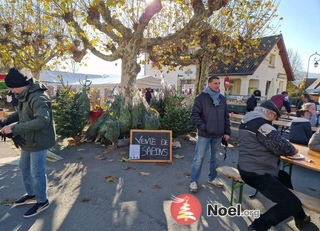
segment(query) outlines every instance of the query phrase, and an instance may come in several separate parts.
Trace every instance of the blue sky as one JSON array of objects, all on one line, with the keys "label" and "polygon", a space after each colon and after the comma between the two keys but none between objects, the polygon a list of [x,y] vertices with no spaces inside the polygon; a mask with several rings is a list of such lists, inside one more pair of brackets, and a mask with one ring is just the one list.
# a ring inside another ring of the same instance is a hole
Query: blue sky
[{"label": "blue sky", "polygon": [[[274,34],[278,34],[282,33],[284,40],[287,49],[293,49],[293,51],[297,51],[303,64],[304,71],[307,71],[307,66],[309,57],[316,52],[320,55],[320,0],[281,0],[277,14],[285,19],[281,21],[281,25]],[[97,58],[91,58],[91,60],[86,61],[89,67],[83,67],[77,72],[96,74],[102,74],[106,73],[115,74],[121,74],[121,68],[120,61],[117,61],[118,65],[117,66],[113,63],[107,62]],[[320,65],[318,68],[314,68],[314,58],[320,59],[320,56],[314,56],[310,58],[309,73],[316,73],[320,75]]]},{"label": "blue sky", "polygon": [[[279,29],[277,30],[277,34],[281,32],[283,36],[285,44],[287,49],[292,49],[295,51],[297,51],[300,56],[304,66],[304,71],[307,71],[307,66],[309,57],[316,52],[320,55],[320,0],[282,0],[278,8],[278,16],[284,18]],[[318,68],[314,68],[314,58],[320,59],[320,56],[312,56],[310,60],[309,69],[309,73],[320,73],[320,65]]]}]

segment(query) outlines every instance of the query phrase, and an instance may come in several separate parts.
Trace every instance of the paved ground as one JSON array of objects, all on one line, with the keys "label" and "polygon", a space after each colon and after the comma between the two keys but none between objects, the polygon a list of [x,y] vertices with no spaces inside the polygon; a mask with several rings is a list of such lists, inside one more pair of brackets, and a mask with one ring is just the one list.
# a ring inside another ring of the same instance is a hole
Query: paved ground
[{"label": "paved ground", "polygon": [[[26,219],[22,216],[32,205],[13,207],[12,202],[25,193],[22,183],[22,177],[16,161],[19,156],[18,150],[13,149],[10,142],[0,142],[0,231],[8,231],[15,230],[24,231],[28,230],[35,231],[101,231],[125,230],[144,231],[169,231],[228,230],[247,230],[247,226],[252,222],[253,217],[207,217],[206,208],[207,203],[228,206],[228,200],[230,196],[230,187],[231,181],[223,176],[219,177],[225,184],[223,190],[206,184],[208,165],[204,164],[199,186],[201,190],[195,195],[199,200],[202,206],[202,213],[200,219],[189,227],[177,224],[171,216],[170,209],[172,201],[171,197],[190,192],[188,188],[189,182],[184,174],[189,172],[195,146],[193,142],[180,139],[182,145],[181,149],[174,150],[173,154],[184,155],[182,159],[173,158],[173,164],[138,163],[121,162],[122,157],[127,157],[129,147],[108,151],[105,147],[91,143],[84,143],[76,147],[57,146],[54,152],[64,158],[56,162],[47,161],[48,185],[48,191],[50,206],[46,211],[33,218]],[[307,194],[320,198],[319,173],[294,166],[292,179],[296,189]],[[273,204],[260,194],[252,201],[248,196],[255,191],[249,187],[245,185],[243,209],[259,209],[262,213]],[[236,166],[237,156],[237,147],[228,147],[228,155],[225,162],[220,164]],[[295,226],[292,217],[271,230],[287,231],[298,230]],[[302,230],[319,230],[320,224],[320,214],[308,211],[314,222]],[[106,177],[110,179],[114,176],[115,182],[107,182]],[[144,176],[140,175],[141,172],[150,174]]]}]

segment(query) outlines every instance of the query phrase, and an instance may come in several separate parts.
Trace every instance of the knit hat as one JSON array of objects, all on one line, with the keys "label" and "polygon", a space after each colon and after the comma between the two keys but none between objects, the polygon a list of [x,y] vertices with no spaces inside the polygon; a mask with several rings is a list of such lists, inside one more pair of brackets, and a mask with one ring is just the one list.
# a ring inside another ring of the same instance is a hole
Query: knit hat
[{"label": "knit hat", "polygon": [[281,114],[279,110],[275,104],[271,101],[269,100],[267,100],[260,104],[260,107],[262,107],[270,110],[274,112],[276,112],[277,116],[280,117],[281,115]]},{"label": "knit hat", "polygon": [[11,68],[5,78],[5,83],[7,87],[12,88],[17,88],[21,87],[26,86],[30,83],[29,82],[27,79],[27,77],[22,74],[19,70],[15,68]]}]

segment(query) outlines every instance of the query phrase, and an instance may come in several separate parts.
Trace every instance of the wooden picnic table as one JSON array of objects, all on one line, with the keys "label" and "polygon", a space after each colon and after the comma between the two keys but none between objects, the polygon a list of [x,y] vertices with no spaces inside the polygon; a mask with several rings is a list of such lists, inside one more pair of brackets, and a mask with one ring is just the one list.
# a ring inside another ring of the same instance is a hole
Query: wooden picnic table
[{"label": "wooden picnic table", "polygon": [[230,113],[230,118],[240,119],[240,120],[245,116],[242,114],[238,114]]},{"label": "wooden picnic table", "polygon": [[[282,135],[282,134],[285,130],[290,128],[291,124],[291,121],[285,120],[274,120],[272,123],[273,125],[281,127],[281,133],[280,131],[281,135]],[[314,126],[311,127],[311,128],[313,132],[316,132],[318,129],[318,127]]]},{"label": "wooden picnic table", "polygon": [[295,165],[299,166],[315,171],[320,172],[320,152],[318,151],[311,150],[305,145],[298,144],[292,143],[293,144],[295,148],[299,150],[298,153],[299,154],[303,155],[304,159],[295,159],[288,157],[285,156],[281,156],[281,158],[284,163],[283,167],[284,169],[287,165],[288,166],[290,167],[289,171],[289,175],[291,175],[292,170],[292,166]]}]

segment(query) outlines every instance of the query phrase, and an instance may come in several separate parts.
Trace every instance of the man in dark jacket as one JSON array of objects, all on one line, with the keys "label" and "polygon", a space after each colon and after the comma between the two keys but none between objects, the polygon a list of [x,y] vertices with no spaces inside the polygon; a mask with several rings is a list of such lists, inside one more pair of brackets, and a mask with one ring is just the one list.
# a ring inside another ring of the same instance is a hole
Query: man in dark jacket
[{"label": "man in dark jacket", "polygon": [[242,120],[239,127],[238,138],[238,148],[239,152],[238,165],[238,169],[241,176],[245,183],[257,190],[267,198],[276,204],[263,214],[248,227],[248,230],[253,230],[266,231],[272,226],[274,226],[293,215],[297,227],[301,227],[310,221],[310,217],[304,213],[301,202],[289,189],[293,189],[290,177],[287,173],[279,168],[280,160],[280,156],[292,156],[296,154],[298,150],[288,141],[280,135],[276,129],[272,125],[272,121],[280,116],[280,112],[275,104],[269,100],[256,107],[254,111],[247,113]]},{"label": "man in dark jacket", "polygon": [[218,77],[210,77],[208,80],[208,85],[195,99],[191,114],[191,118],[197,127],[198,131],[198,140],[195,149],[195,153],[191,168],[190,179],[190,192],[197,192],[198,189],[197,184],[200,177],[203,161],[206,154],[210,153],[210,169],[207,182],[218,187],[223,187],[223,184],[216,178],[217,174],[216,169],[218,165],[218,161],[217,157],[221,146],[221,140],[222,136],[226,140],[230,139],[231,132],[229,114],[226,99],[223,95],[220,94],[220,81]]},{"label": "man in dark jacket", "polygon": [[19,167],[22,171],[23,179],[27,194],[15,201],[15,205],[21,205],[35,203],[24,215],[24,217],[31,217],[36,215],[49,207],[49,202],[47,198],[46,156],[48,147],[49,148],[55,145],[55,133],[53,125],[53,118],[50,99],[45,93],[46,89],[44,85],[38,83],[34,83],[32,79],[29,80],[18,70],[12,67],[5,78],[5,83],[12,91],[16,96],[19,102],[18,112],[15,112],[6,117],[0,119],[2,123],[8,124],[1,129],[1,133],[8,135],[15,136],[19,135],[25,139],[25,145],[22,146]]},{"label": "man in dark jacket", "polygon": [[261,91],[259,90],[255,90],[251,96],[247,101],[247,106],[246,108],[247,112],[253,111],[254,109],[257,105],[259,98],[260,100],[261,95]]}]

